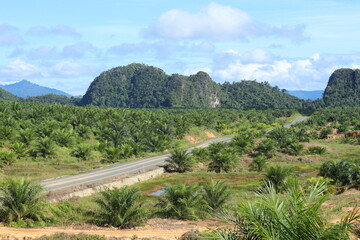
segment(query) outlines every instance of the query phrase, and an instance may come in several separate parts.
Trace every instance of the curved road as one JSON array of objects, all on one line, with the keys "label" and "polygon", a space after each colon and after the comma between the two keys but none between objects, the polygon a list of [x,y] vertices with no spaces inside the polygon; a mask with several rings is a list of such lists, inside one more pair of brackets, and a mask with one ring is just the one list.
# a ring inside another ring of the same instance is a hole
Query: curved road
[{"label": "curved road", "polygon": [[[70,175],[52,179],[44,180],[40,182],[47,190],[52,191],[60,190],[60,189],[79,185],[100,182],[107,179],[124,174],[128,174],[135,173],[141,171],[146,171],[154,168],[163,165],[165,161],[171,154],[166,154],[164,155],[142,159],[129,162],[117,163],[105,168],[96,169],[89,172],[79,174],[75,175]],[[225,137],[223,138],[211,139],[195,147],[198,148],[205,148],[212,143],[219,142],[230,142],[233,137]],[[188,152],[192,151],[194,147],[187,149]]]},{"label": "curved road", "polygon": [[[69,187],[77,186],[83,184],[87,184],[104,181],[104,180],[124,174],[130,174],[135,173],[141,171],[146,171],[154,168],[163,165],[165,161],[171,154],[164,155],[148,158],[132,161],[131,162],[117,163],[105,168],[96,169],[89,172],[73,175],[64,176],[52,179],[44,180],[40,182],[46,189],[50,191],[54,191]],[[219,142],[230,142],[232,139],[232,137],[225,137],[223,138],[211,139],[195,147],[204,149],[212,143]],[[290,128],[294,124],[305,120],[309,117],[299,116],[289,124],[284,126],[286,128]],[[194,147],[187,150],[189,153],[194,149]]]}]

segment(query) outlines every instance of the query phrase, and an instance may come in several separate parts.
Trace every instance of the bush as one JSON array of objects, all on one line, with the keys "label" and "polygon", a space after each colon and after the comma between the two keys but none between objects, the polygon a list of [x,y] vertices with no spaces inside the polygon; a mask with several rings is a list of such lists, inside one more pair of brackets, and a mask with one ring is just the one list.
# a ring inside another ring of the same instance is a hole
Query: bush
[{"label": "bush", "polygon": [[251,169],[249,170],[261,172],[265,166],[267,162],[267,160],[266,156],[262,155],[258,155],[260,156],[256,156],[253,160],[249,167]]},{"label": "bush", "polygon": [[142,195],[140,191],[136,188],[126,186],[119,189],[115,188],[112,190],[108,190],[101,192],[101,198],[96,199],[95,203],[96,202],[100,209],[100,210],[96,215],[96,221],[103,225],[108,225],[121,228],[131,228],[139,225],[145,222],[149,215],[146,208],[145,210],[144,202],[141,201]]},{"label": "bush", "polygon": [[226,204],[230,199],[231,197],[231,193],[229,187],[226,183],[221,180],[216,181],[210,180],[212,181],[205,182],[203,185],[203,198],[206,203],[209,207],[211,211],[216,211],[221,210],[225,208]]},{"label": "bush", "polygon": [[319,174],[318,175],[326,178],[330,178],[333,180],[333,184],[340,186],[344,186],[351,185],[358,186],[360,183],[360,159],[355,159],[357,160],[342,160],[338,162],[330,161],[324,162],[321,166],[319,170]]},{"label": "bush", "polygon": [[171,155],[168,159],[165,160],[166,164],[165,163],[164,167],[167,172],[177,172],[182,173],[187,171],[191,171],[194,165],[194,162],[192,157],[190,153],[187,152],[187,150],[176,149]]},{"label": "bush", "polygon": [[260,186],[262,186],[266,185],[270,183],[274,188],[276,192],[280,192],[284,190],[286,185],[286,179],[293,175],[293,169],[289,167],[277,166],[273,166],[268,169],[263,180],[263,184]]},{"label": "bush", "polygon": [[79,158],[83,160],[87,160],[91,157],[92,147],[90,145],[86,144],[81,144],[77,146],[76,147],[72,152],[71,154],[77,158]]},{"label": "bush", "polygon": [[358,211],[354,211],[334,224],[328,222],[321,210],[321,206],[327,199],[326,188],[326,184],[318,182],[310,188],[303,188],[295,178],[294,180],[289,182],[285,192],[280,194],[276,191],[272,184],[269,184],[259,191],[255,200],[240,204],[239,212],[234,216],[223,216],[227,221],[231,221],[234,225],[233,230],[224,229],[216,230],[208,235],[206,239],[240,239],[244,240],[263,239],[298,239],[305,240],[322,239],[337,240],[350,239],[350,234],[353,230],[355,223],[360,218]]},{"label": "bush", "polygon": [[13,221],[25,220],[29,219],[31,220],[38,221],[42,219],[44,215],[44,209],[46,205],[43,201],[44,199],[43,191],[43,187],[37,182],[22,178],[13,180],[13,179],[6,180],[1,184],[0,191],[0,220],[9,223]]},{"label": "bush", "polygon": [[11,165],[16,161],[16,157],[17,157],[16,153],[12,151],[1,151],[0,154],[0,167],[4,166],[5,165]]},{"label": "bush", "polygon": [[176,184],[174,185],[166,186],[165,191],[160,197],[156,206],[158,209],[157,213],[162,217],[171,218],[175,218],[185,220],[195,220],[203,218],[205,211],[207,207],[202,197],[200,186],[197,184]]},{"label": "bush", "polygon": [[312,146],[308,148],[308,152],[311,154],[316,154],[321,155],[327,152],[327,149],[324,147],[316,146]]}]

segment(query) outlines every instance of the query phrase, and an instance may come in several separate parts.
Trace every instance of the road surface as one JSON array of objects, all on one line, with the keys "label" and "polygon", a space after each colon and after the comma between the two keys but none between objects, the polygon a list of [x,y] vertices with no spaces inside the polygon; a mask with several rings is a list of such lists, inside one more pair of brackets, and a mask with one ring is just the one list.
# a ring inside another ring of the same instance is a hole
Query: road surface
[{"label": "road surface", "polygon": [[[101,182],[107,179],[119,176],[123,174],[130,174],[135,173],[141,171],[146,171],[154,168],[163,165],[165,161],[171,154],[165,154],[165,155],[142,159],[129,162],[117,163],[105,168],[96,169],[89,172],[73,175],[64,176],[57,178],[45,180],[41,181],[41,184],[49,191],[54,191],[59,190],[65,188],[86,184]],[[223,138],[211,139],[195,147],[204,149],[212,143],[219,142],[230,142],[232,139],[232,137],[225,137]],[[290,128],[294,124],[305,120],[309,117],[299,116],[289,124],[284,126],[286,128]],[[187,150],[189,153],[194,149],[194,147]]]},{"label": "road surface", "polygon": [[[141,171],[146,171],[162,165],[163,165],[165,161],[171,154],[165,154],[165,155],[142,159],[129,162],[117,163],[105,168],[96,169],[89,172],[73,175],[64,176],[57,178],[45,180],[41,181],[41,184],[49,191],[54,191],[66,188],[83,184],[89,184],[103,181],[110,178],[118,176],[122,174],[128,174],[135,173]],[[212,143],[219,142],[230,142],[233,137],[225,137],[223,138],[211,139],[195,147],[204,149]],[[192,151],[194,147],[188,149],[188,152]]]},{"label": "road surface", "polygon": [[291,122],[290,124],[286,125],[284,125],[284,128],[289,128],[293,125],[299,122],[301,122],[306,120],[310,117],[306,116],[300,116],[298,117]]}]

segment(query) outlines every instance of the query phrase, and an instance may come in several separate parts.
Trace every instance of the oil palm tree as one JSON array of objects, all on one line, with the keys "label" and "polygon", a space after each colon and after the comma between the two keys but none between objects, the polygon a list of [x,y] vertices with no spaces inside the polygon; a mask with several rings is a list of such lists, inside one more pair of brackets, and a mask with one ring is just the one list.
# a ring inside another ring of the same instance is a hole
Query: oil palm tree
[{"label": "oil palm tree", "polygon": [[176,184],[174,185],[170,185],[165,187],[165,192],[161,195],[156,206],[159,209],[158,212],[159,215],[164,217],[171,218],[194,220],[201,219],[204,215],[204,206],[206,206],[200,193],[201,191],[199,184]]},{"label": "oil palm tree", "polygon": [[303,188],[299,183],[297,179],[293,178],[287,185],[285,193],[278,193],[274,187],[270,182],[259,189],[256,199],[250,202],[244,203],[240,203],[240,209],[236,216],[226,215],[226,219],[232,222],[235,226],[233,230],[227,231],[223,229],[212,233],[213,239],[253,240],[263,239],[266,240],[293,240],[297,239],[306,240],[341,240],[350,239],[349,235],[353,229],[353,225],[360,219],[357,209],[345,217],[339,222],[335,224],[331,224],[321,215],[321,205],[327,200],[328,196],[326,193],[326,183],[317,182],[309,188]]},{"label": "oil palm tree", "polygon": [[211,180],[206,182],[203,185],[203,198],[209,207],[211,212],[212,211],[216,211],[224,209],[224,208],[231,197],[231,193],[229,187],[224,181],[220,180],[217,181]]},{"label": "oil palm tree", "polygon": [[193,158],[192,158],[191,154],[187,152],[187,150],[176,149],[170,156],[169,158],[165,160],[166,164],[164,166],[165,170],[169,172],[177,172],[182,173],[188,171],[189,171],[193,168],[194,164]]},{"label": "oil palm tree", "polygon": [[1,184],[0,189],[0,220],[8,223],[12,221],[22,220],[29,219],[36,220],[40,220],[43,214],[43,211],[45,206],[44,202],[43,187],[38,183],[25,178],[15,179],[16,180],[10,179],[6,180]]},{"label": "oil palm tree", "polygon": [[103,225],[110,225],[116,227],[123,228],[131,228],[138,225],[142,224],[146,220],[148,216],[147,211],[144,206],[144,202],[140,200],[143,198],[141,192],[136,188],[126,186],[121,188],[115,188],[112,190],[108,190],[101,192],[101,197],[95,200],[100,209],[96,216],[97,221]]}]

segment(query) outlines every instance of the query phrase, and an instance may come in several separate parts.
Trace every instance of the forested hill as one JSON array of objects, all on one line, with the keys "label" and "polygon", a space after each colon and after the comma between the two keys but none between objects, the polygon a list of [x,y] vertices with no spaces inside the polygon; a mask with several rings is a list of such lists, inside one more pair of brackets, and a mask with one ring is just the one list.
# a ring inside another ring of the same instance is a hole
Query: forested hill
[{"label": "forested hill", "polygon": [[330,76],[328,84],[324,92],[323,99],[325,105],[330,106],[342,106],[346,105],[351,106],[360,104],[360,69],[354,69],[356,70],[346,68],[342,68],[337,70]]},{"label": "forested hill", "polygon": [[224,97],[221,102],[223,107],[230,108],[239,108],[243,109],[256,108],[282,108],[299,109],[303,109],[305,101],[298,98],[294,96],[286,94],[285,91],[281,91],[277,86],[272,87],[266,82],[261,83],[254,81],[246,81],[244,80],[240,82],[228,83],[227,82],[222,85],[222,90],[224,93]]},{"label": "forested hill", "polygon": [[1,88],[0,89],[0,100],[9,101],[18,101],[20,98],[8,92]]},{"label": "forested hill", "polygon": [[213,81],[207,73],[199,71],[196,75],[186,76],[175,74],[169,76],[162,70],[158,68],[141,64],[134,63],[126,66],[118,67],[111,69],[100,74],[91,84],[80,104],[85,105],[90,104],[98,106],[118,107],[129,108],[151,108],[172,107],[195,108],[207,108],[219,106],[221,90],[220,86]]},{"label": "forested hill", "polygon": [[127,66],[119,67],[106,71],[99,75],[92,83],[81,101],[81,105],[85,105],[90,104],[100,106],[135,108],[148,108],[171,107],[194,108],[208,108],[219,107],[244,109],[249,108],[302,108],[304,101],[284,93],[277,87],[272,87],[266,83],[259,83],[255,81],[246,81],[234,83],[226,83],[222,85],[218,84],[212,80],[208,74],[204,72],[199,72],[195,75],[187,76],[176,74],[168,75],[161,69],[141,64],[134,63]]}]

